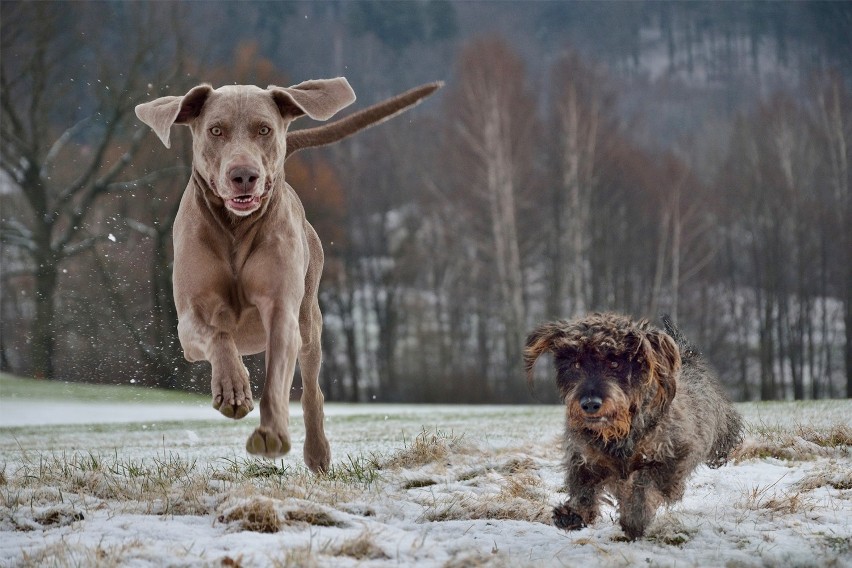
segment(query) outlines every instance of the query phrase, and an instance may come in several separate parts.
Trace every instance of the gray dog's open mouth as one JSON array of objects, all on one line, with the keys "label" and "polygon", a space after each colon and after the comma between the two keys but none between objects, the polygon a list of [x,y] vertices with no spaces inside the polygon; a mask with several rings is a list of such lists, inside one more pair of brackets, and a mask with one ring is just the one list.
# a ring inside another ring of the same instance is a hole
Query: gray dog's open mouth
[{"label": "gray dog's open mouth", "polygon": [[257,207],[260,201],[260,196],[246,195],[240,195],[228,200],[229,207],[237,211],[249,211]]}]

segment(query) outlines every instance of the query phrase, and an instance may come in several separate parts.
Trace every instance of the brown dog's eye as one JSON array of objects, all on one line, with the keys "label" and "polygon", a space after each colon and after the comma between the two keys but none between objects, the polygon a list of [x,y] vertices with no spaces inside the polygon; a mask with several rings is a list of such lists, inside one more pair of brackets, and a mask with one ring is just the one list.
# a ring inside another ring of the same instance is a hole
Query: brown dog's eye
[{"label": "brown dog's eye", "polygon": [[209,129],[210,133],[214,136],[222,136],[223,132],[221,128],[217,126],[215,126]]},{"label": "brown dog's eye", "polygon": [[265,136],[269,134],[271,130],[268,126],[264,126],[260,128],[259,133],[261,136]]},{"label": "brown dog's eye", "polygon": [[617,361],[610,361],[610,362],[609,366],[613,369],[617,369],[619,366],[619,362]]},{"label": "brown dog's eye", "polygon": [[581,367],[581,365],[579,361],[575,361],[572,365],[573,368],[576,369],[580,369]]}]

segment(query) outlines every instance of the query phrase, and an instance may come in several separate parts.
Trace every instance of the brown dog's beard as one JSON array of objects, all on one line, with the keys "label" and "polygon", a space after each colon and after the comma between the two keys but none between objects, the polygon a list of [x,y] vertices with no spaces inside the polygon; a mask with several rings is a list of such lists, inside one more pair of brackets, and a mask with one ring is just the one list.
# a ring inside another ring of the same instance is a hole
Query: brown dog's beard
[{"label": "brown dog's beard", "polygon": [[631,405],[630,399],[622,389],[616,386],[610,385],[599,411],[593,415],[588,414],[581,408],[579,398],[572,391],[566,398],[567,423],[570,430],[577,432],[587,432],[599,438],[605,443],[626,438],[630,432],[632,420]]}]

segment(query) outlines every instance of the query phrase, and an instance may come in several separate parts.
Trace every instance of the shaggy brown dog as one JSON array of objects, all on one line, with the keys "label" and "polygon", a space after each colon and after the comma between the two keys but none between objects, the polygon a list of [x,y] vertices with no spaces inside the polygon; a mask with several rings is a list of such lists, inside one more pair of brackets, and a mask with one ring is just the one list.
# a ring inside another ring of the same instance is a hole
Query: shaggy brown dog
[{"label": "shaggy brown dog", "polygon": [[572,321],[559,321],[542,324],[529,335],[523,354],[528,381],[532,381],[533,365],[543,352],[553,353],[558,387],[566,407],[565,455],[568,501],[553,510],[554,524],[566,530],[577,530],[595,521],[603,492],[608,491],[618,502],[621,528],[631,541],[642,536],[661,503],[672,503],[683,497],[687,477],[703,462],[714,468],[726,463],[728,454],[741,440],[742,422],[698,353],[685,342],[679,332],[665,319],[667,333],[617,314],[604,313]]}]

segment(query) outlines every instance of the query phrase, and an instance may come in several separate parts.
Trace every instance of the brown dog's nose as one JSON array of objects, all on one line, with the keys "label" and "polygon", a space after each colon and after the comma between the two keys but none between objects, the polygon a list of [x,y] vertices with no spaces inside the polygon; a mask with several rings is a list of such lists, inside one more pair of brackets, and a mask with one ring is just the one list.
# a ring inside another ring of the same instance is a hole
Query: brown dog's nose
[{"label": "brown dog's nose", "polygon": [[600,409],[602,405],[602,399],[598,397],[592,396],[588,396],[580,399],[580,405],[583,411],[589,414],[593,414],[597,413]]},{"label": "brown dog's nose", "polygon": [[235,190],[236,190],[242,194],[247,194],[251,193],[259,177],[259,172],[254,168],[246,166],[238,166],[229,170],[229,178]]}]

